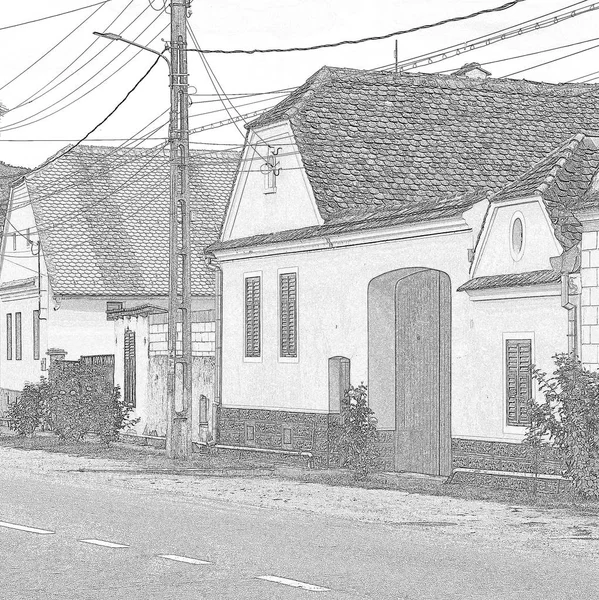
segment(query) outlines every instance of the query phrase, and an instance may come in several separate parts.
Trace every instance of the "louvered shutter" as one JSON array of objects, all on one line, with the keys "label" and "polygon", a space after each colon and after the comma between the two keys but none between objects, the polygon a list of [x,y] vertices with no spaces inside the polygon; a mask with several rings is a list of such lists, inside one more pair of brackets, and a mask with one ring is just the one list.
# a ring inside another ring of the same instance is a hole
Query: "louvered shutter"
[{"label": "louvered shutter", "polygon": [[260,276],[253,276],[245,278],[245,357],[260,357],[261,349],[260,339],[261,338],[260,307],[261,293]]},{"label": "louvered shutter", "polygon": [[136,363],[135,340],[135,332],[129,329],[126,329],[124,335],[124,402],[128,405],[134,407],[136,406]]},{"label": "louvered shutter", "polygon": [[507,408],[507,424],[513,426],[524,426],[529,424],[527,405],[532,395],[532,375],[531,371],[532,361],[532,353],[531,340],[506,340]]},{"label": "louvered shutter", "polygon": [[297,273],[286,273],[280,275],[280,343],[281,357],[293,358],[297,357]]}]

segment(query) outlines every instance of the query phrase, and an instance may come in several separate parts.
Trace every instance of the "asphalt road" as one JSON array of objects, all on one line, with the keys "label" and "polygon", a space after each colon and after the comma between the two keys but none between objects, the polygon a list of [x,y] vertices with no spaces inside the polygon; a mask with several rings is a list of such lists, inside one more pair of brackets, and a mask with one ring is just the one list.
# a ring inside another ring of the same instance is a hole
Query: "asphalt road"
[{"label": "asphalt road", "polygon": [[[446,527],[441,535],[435,535],[434,522],[427,527],[401,527],[321,517],[303,513],[256,508],[234,504],[168,496],[136,490],[99,486],[92,489],[73,484],[16,477],[3,479],[0,472],[0,594],[1,600],[105,599],[114,600],[161,599],[288,599],[321,597],[335,599],[375,598],[406,599],[555,599],[599,597],[599,570],[595,559],[565,558],[554,554],[514,549],[502,544],[486,545],[475,540],[453,539]],[[17,525],[53,532],[39,533],[13,528]],[[97,541],[123,545],[119,547],[97,546]],[[183,557],[200,563],[180,562]],[[292,586],[306,583],[309,589]]]}]

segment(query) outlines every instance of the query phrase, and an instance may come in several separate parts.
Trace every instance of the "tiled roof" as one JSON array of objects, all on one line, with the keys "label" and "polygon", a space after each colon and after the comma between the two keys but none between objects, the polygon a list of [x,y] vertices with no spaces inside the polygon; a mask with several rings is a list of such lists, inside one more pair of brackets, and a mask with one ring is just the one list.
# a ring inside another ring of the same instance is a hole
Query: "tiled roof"
[{"label": "tiled roof", "polygon": [[482,188],[497,192],[516,179],[558,146],[581,131],[599,131],[599,86],[588,84],[549,84],[505,79],[457,77],[453,75],[376,72],[324,67],[283,101],[251,123],[249,127],[258,127],[286,120],[290,121],[320,212],[324,218],[340,210],[365,205],[380,205],[409,199],[461,194]]},{"label": "tiled roof", "polygon": [[461,215],[475,203],[483,199],[486,195],[471,193],[458,197],[454,195],[439,199],[415,200],[391,203],[383,207],[357,207],[331,214],[322,225],[258,235],[215,243],[208,247],[209,252],[213,251],[242,248],[308,239],[328,237],[353,232],[412,224],[424,221],[432,221],[446,219]]},{"label": "tiled roof", "polygon": [[[115,149],[110,147],[80,146],[61,158],[25,176],[40,234],[53,292],[59,295],[166,295],[168,290],[169,180],[169,160],[163,149]],[[192,293],[196,295],[210,295],[214,293],[214,275],[203,263],[203,249],[218,238],[227,201],[231,191],[238,164],[238,153],[209,153],[193,151],[190,161],[190,185],[194,220],[192,227],[193,269]]]},{"label": "tiled roof", "polygon": [[127,308],[112,310],[107,312],[108,317],[112,320],[117,320],[121,318],[129,317],[146,316],[156,314],[162,314],[169,311],[165,308],[150,304],[143,304],[141,305],[134,306]]},{"label": "tiled roof", "polygon": [[578,134],[548,155],[517,180],[503,189],[491,199],[492,202],[538,195],[544,202],[553,225],[557,238],[566,250],[581,240],[581,225],[576,216],[576,212],[597,204],[591,193],[594,188],[593,182],[599,169],[599,138],[582,134]]},{"label": "tiled roof", "polygon": [[511,274],[488,276],[478,277],[470,280],[459,287],[457,291],[471,291],[498,288],[523,287],[543,284],[547,284],[559,282],[561,278],[561,274],[553,270],[540,270],[530,272]]},{"label": "tiled roof", "polygon": [[21,167],[10,165],[0,160],[0,218],[3,222],[8,202],[9,187],[10,183],[21,176],[28,171],[28,169]]}]

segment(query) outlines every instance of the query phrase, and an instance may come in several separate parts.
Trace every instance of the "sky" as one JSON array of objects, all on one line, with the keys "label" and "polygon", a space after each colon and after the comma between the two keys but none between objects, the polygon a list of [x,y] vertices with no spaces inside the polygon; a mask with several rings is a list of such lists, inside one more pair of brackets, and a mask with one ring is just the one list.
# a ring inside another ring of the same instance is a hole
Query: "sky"
[{"label": "sky", "polygon": [[[161,51],[168,34],[169,16],[161,9],[164,0],[153,0],[154,11],[147,0],[112,0],[105,5],[32,24],[6,29],[1,28],[91,4],[98,0],[31,0],[22,3],[3,0],[0,15],[0,102],[11,110],[0,121],[0,160],[13,165],[35,167],[69,143],[79,140],[112,111],[150,66],[156,56],[123,44],[95,37],[93,31],[112,31]],[[303,46],[382,35],[502,5],[504,0],[277,0],[193,0],[190,24],[203,49],[259,48]],[[368,70],[392,63],[396,38],[401,60],[476,38],[574,4],[573,9],[599,4],[586,0],[524,0],[511,9],[384,40],[307,52],[261,55],[206,55],[207,61],[226,95],[267,92],[296,87],[324,65]],[[426,72],[447,71],[472,61],[481,62],[497,78],[581,50],[585,52],[512,76],[538,81],[561,83],[599,71],[599,9],[544,29],[509,39],[418,69]],[[90,143],[118,145],[143,129],[145,134],[166,121],[166,114],[150,125],[169,105],[167,64],[161,61],[109,120],[90,136]],[[189,56],[190,81],[194,92],[190,124],[194,128],[229,118],[198,54]],[[193,134],[193,148],[235,147],[243,143],[243,122]],[[242,113],[273,106],[286,92],[240,99],[234,101]],[[597,38],[573,47],[511,60],[505,58]],[[151,137],[164,139],[167,130],[163,127]],[[149,139],[144,145],[160,144],[160,139]]]}]

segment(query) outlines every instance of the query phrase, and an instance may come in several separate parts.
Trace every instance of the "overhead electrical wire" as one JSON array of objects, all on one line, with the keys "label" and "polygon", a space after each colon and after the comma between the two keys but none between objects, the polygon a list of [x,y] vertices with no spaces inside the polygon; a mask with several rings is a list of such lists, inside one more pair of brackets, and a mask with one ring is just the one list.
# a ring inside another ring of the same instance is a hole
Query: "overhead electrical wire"
[{"label": "overhead electrical wire", "polygon": [[585,52],[598,48],[599,43],[588,48],[564,55],[529,67],[525,68],[519,70],[502,76],[504,78],[508,78],[513,76],[519,74],[548,65]]},{"label": "overhead electrical wire", "polygon": [[42,17],[28,21],[10,25],[6,26],[0,27],[0,31],[6,30],[18,27],[51,19],[91,8],[104,5],[112,1],[113,0],[102,0],[104,1],[93,4],[50,15]]},{"label": "overhead electrical wire", "polygon": [[[558,24],[565,20],[579,16],[599,9],[599,2],[571,10],[570,9],[585,3],[589,0],[582,0],[556,10],[527,20],[473,39],[409,58],[397,62],[397,66],[399,70],[411,69],[440,62],[508,39],[529,33]],[[374,70],[384,70],[395,67],[395,62],[372,69]]]},{"label": "overhead electrical wire", "polygon": [[56,43],[53,47],[46,51],[28,66],[7,82],[0,87],[0,91],[4,89],[23,75],[49,55],[72,35],[99,11],[105,6],[102,3],[98,8],[89,15],[67,34]]},{"label": "overhead electrical wire", "polygon": [[447,24],[471,19],[485,14],[503,11],[507,10],[527,0],[513,0],[500,6],[488,9],[481,10],[470,14],[445,19],[434,23],[417,26],[409,29],[395,31],[383,35],[366,37],[354,40],[344,40],[336,42],[320,44],[311,46],[284,48],[250,49],[234,49],[230,50],[214,49],[207,50],[193,49],[189,49],[189,51],[198,52],[202,54],[249,54],[282,53],[308,51],[337,47],[347,45],[353,45],[373,41],[377,41],[441,26]]},{"label": "overhead electrical wire", "polygon": [[[90,50],[95,44],[99,42],[100,37],[95,37],[93,41],[88,45],[86,49],[82,52],[59,73],[35,92],[11,109],[13,111],[23,106],[38,100],[72,77],[96,58],[104,52],[108,50],[112,41],[101,48],[101,50],[70,74],[55,85],[47,89],[45,89],[59,78],[72,66]],[[111,23],[107,25],[105,29],[109,29],[117,21],[136,0],[131,0]],[[128,24],[119,34],[123,33],[145,13],[148,8],[147,6],[143,11]]]},{"label": "overhead electrical wire", "polygon": [[[79,88],[72,91],[50,105],[34,114],[3,127],[0,127],[0,132],[10,131],[35,124],[52,116],[62,111],[71,106],[97,89],[119,72],[124,68],[130,64],[131,60],[144,51],[140,49],[134,53],[132,57],[111,73],[96,85],[65,105],[52,112],[32,121],[30,119],[43,113],[52,108],[81,89]],[[118,55],[105,66],[82,84],[84,85],[96,77],[104,69],[121,55]],[[150,43],[163,33],[168,26],[166,26],[151,39]],[[139,35],[141,36],[155,21],[154,21]]]}]

